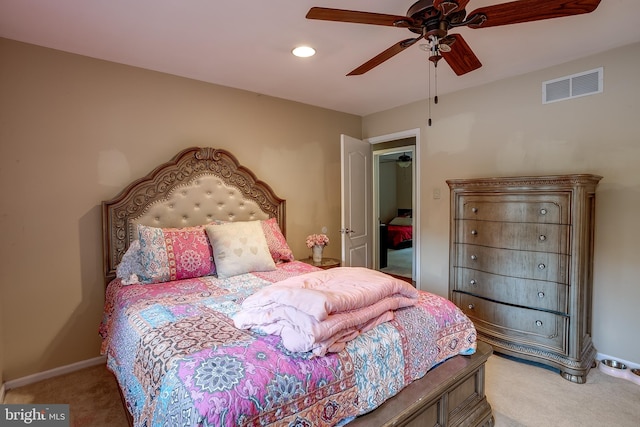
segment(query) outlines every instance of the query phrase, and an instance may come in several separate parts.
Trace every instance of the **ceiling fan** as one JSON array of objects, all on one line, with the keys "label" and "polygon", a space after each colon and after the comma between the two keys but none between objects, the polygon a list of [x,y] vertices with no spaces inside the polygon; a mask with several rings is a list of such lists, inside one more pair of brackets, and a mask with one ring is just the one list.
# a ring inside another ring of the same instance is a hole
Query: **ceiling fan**
[{"label": "ceiling fan", "polygon": [[465,8],[471,0],[419,0],[408,9],[406,16],[317,7],[311,8],[305,18],[310,19],[387,26],[406,28],[418,36],[400,41],[350,72],[347,76],[364,74],[421,40],[426,38],[425,50],[429,51],[431,61],[435,64],[443,57],[457,75],[462,75],[477,69],[483,65],[460,34],[449,34],[449,30],[464,26],[474,29],[478,29],[589,13],[595,10],[601,0],[520,0],[478,8],[467,14]]}]

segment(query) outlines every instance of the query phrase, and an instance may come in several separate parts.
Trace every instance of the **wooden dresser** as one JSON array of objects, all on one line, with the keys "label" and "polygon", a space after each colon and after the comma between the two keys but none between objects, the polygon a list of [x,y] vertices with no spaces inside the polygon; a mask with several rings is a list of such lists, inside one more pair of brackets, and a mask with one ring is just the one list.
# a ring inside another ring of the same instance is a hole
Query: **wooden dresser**
[{"label": "wooden dresser", "polygon": [[447,180],[451,193],[450,268],[449,286],[450,297],[475,323],[480,339],[492,345],[495,351],[552,366],[559,369],[562,376],[571,382],[584,383],[597,354],[591,340],[592,274],[595,192],[600,176],[582,174],[573,175]]}]

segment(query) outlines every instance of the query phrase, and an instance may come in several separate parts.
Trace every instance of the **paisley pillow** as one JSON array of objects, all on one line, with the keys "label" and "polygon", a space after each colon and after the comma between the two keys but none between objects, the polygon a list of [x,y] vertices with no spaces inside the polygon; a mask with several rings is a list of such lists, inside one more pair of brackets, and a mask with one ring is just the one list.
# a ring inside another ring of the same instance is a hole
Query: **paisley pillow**
[{"label": "paisley pillow", "polygon": [[140,256],[140,244],[138,240],[133,240],[123,256],[121,261],[116,268],[116,278],[121,279],[121,284],[126,285],[134,284],[140,282],[140,277],[143,272]]},{"label": "paisley pillow", "polygon": [[269,218],[271,219],[261,221],[261,223],[268,246],[272,257],[275,262],[286,262],[295,260],[293,253],[288,244],[275,218]]},{"label": "paisley pillow", "polygon": [[138,238],[140,246],[140,261],[142,268],[142,273],[139,277],[142,283],[158,283],[190,278],[212,275],[216,273],[216,267],[213,260],[213,253],[204,226],[199,226],[179,228],[161,228],[138,225]]}]

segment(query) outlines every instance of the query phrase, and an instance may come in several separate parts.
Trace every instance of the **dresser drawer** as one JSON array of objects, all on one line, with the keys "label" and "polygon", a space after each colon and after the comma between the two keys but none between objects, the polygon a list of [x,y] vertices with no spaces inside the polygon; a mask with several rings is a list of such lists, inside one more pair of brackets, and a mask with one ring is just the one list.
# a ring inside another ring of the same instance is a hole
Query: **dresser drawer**
[{"label": "dresser drawer", "polygon": [[483,246],[454,243],[456,256],[453,267],[463,267],[490,273],[527,279],[531,279],[562,283],[567,283],[569,259],[569,255],[561,254],[493,248]]},{"label": "dresser drawer", "polygon": [[456,230],[456,242],[509,249],[516,249],[529,251],[550,252],[568,254],[569,250],[568,243],[570,231],[570,226],[557,224],[500,222],[471,220],[457,220],[455,224]]},{"label": "dresser drawer", "polygon": [[569,208],[569,195],[565,193],[560,193],[492,195],[460,195],[455,219],[471,219],[489,221],[522,222],[541,223],[569,224],[570,213]]},{"label": "dresser drawer", "polygon": [[515,307],[482,299],[472,296],[454,292],[453,295],[454,301],[474,323],[479,333],[525,346],[543,348],[547,350],[564,354],[568,352],[567,335],[569,323],[568,317],[547,312]]},{"label": "dresser drawer", "polygon": [[455,290],[500,302],[531,308],[566,313],[568,312],[567,301],[569,289],[567,285],[558,283],[496,275],[466,268],[455,268],[452,280]]}]

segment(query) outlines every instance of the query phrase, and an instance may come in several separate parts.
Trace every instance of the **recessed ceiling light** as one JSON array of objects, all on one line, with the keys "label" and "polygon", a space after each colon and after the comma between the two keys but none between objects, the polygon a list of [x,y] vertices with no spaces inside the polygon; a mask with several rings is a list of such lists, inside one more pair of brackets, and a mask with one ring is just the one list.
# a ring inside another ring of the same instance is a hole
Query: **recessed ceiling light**
[{"label": "recessed ceiling light", "polygon": [[294,48],[292,51],[293,55],[294,55],[298,57],[310,57],[314,55],[315,55],[316,51],[312,48],[307,46],[301,46]]}]

